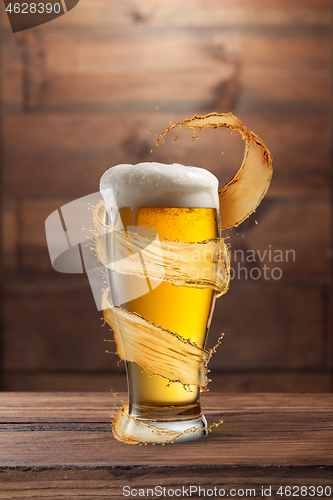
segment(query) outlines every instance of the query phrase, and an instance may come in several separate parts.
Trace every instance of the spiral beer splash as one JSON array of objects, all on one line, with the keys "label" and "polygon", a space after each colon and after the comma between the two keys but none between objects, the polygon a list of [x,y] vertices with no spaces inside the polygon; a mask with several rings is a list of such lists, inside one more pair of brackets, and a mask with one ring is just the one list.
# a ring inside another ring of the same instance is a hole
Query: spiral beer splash
[{"label": "spiral beer splash", "polygon": [[[108,268],[123,274],[135,275],[170,282],[174,285],[198,288],[210,288],[217,291],[219,296],[227,291],[230,279],[228,249],[223,239],[214,239],[196,243],[168,242],[162,241],[159,246],[154,239],[148,245],[147,239],[106,225],[101,217],[105,216],[105,205],[101,203],[95,208],[96,250],[99,261]],[[209,353],[176,333],[154,325],[138,315],[127,311],[118,306],[112,306],[108,289],[103,293],[102,306],[105,321],[113,328],[119,358],[129,361],[134,361],[147,370],[174,382],[180,382],[184,385],[197,385],[205,388],[207,384],[206,373],[206,366],[210,357]],[[122,258],[114,263],[107,260],[109,237],[111,233],[114,236]],[[182,253],[186,251],[186,255],[195,255],[198,266],[191,268],[191,257],[186,258],[185,266],[180,264]],[[146,252],[145,265],[145,273],[139,256]],[[196,276],[190,275],[194,268],[198,271]]]},{"label": "spiral beer splash", "polygon": [[[96,234],[96,249],[98,260],[108,268],[123,274],[135,275],[172,283],[175,286],[185,286],[199,288],[211,288],[217,291],[219,297],[227,291],[230,279],[230,270],[228,250],[226,243],[222,238],[212,239],[200,242],[191,243],[161,241],[157,238],[153,240],[133,232],[120,230],[105,223],[105,205],[102,201],[94,210],[94,219]],[[116,245],[118,250],[118,260],[114,262],[109,254],[110,244]],[[143,254],[145,265],[143,268],[141,260]],[[196,267],[190,267],[195,260]]]},{"label": "spiral beer splash", "polygon": [[268,190],[273,172],[272,163],[272,157],[264,142],[253,132],[245,127],[237,117],[230,113],[226,114],[211,113],[205,116],[195,116],[190,119],[185,119],[178,123],[174,124],[167,128],[165,132],[161,137],[162,142],[171,130],[178,128],[178,132],[174,139],[177,140],[180,129],[184,124],[187,130],[193,129],[194,133],[193,137],[202,130],[206,128],[216,128],[223,127],[228,128],[232,131],[239,131],[245,143],[245,148],[243,160],[241,165],[234,177],[219,190],[220,209],[221,217],[221,230],[231,228],[240,224],[255,211]]},{"label": "spiral beer splash", "polygon": [[[131,231],[131,221],[138,218],[139,209],[134,206],[130,219],[126,215],[130,205],[123,196],[121,209],[124,231],[116,227],[115,201],[114,196],[120,196],[117,187],[106,205],[99,203],[94,212],[97,257],[110,271],[120,275],[145,278],[148,284],[154,280],[175,287],[206,290],[220,297],[228,290],[230,275],[230,266],[227,247],[223,238],[214,237],[199,241],[165,241]],[[104,291],[102,302],[104,319],[113,330],[119,357],[135,367],[134,376],[142,377],[140,370],[165,379],[167,383],[179,384],[191,392],[195,386],[206,391],[207,381],[207,364],[212,354],[202,348],[195,340],[183,337],[179,332],[167,330],[138,314],[112,304],[108,289]],[[195,116],[170,126],[156,143],[165,142],[165,138],[172,129],[179,128],[175,140],[182,126],[194,130],[194,135],[206,128],[226,127],[241,134],[245,142],[245,151],[242,164],[235,176],[219,190],[220,228],[224,229],[239,225],[255,210],[266,193],[272,176],[272,157],[262,140],[231,114],[212,113],[205,116]],[[130,444],[172,442],[189,433],[199,431],[194,427],[178,432],[143,419],[139,419],[130,414],[128,405],[124,405],[119,411],[112,425],[114,437]],[[197,255],[197,265],[193,268],[187,259],[181,259],[185,251],[187,256]],[[168,207],[170,198],[177,208],[177,195],[168,192],[164,206]],[[110,258],[109,251],[111,240],[117,249],[117,259]],[[213,210],[198,201],[193,207],[204,207],[182,210]],[[204,337],[200,336],[199,344],[204,344]],[[180,179],[186,192],[186,181]],[[110,217],[110,221],[106,221],[106,212]],[[132,189],[136,197],[138,190]],[[141,165],[146,169],[148,164]]]}]

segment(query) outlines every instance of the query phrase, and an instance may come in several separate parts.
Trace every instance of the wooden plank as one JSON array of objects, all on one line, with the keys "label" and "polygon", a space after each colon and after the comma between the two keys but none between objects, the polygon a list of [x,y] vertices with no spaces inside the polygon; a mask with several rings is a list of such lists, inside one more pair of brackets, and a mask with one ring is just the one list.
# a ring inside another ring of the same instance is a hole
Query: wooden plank
[{"label": "wooden plank", "polygon": [[[37,112],[59,112],[63,113],[88,112],[108,112],[127,111],[131,108],[135,111],[148,111],[156,106],[176,111],[180,108],[185,110],[194,109],[200,110],[204,109],[225,112],[233,111],[236,115],[239,111],[274,110],[281,106],[283,110],[291,109],[295,111],[325,111],[330,102],[330,88],[329,71],[315,71],[313,67],[294,74],[272,71],[251,69],[242,71],[241,76],[233,71],[212,72],[199,67],[195,69],[177,73],[177,69],[163,73],[157,71],[136,73],[120,72],[108,75],[96,73],[92,74],[83,73],[79,75],[50,75],[50,84],[44,85],[43,81],[33,97],[29,98],[29,110]],[[19,109],[20,102],[9,101],[5,109],[12,111]],[[231,94],[226,94],[227,84],[235,86]]]},{"label": "wooden plank", "polygon": [[45,230],[45,221],[48,216],[56,210],[57,210],[64,205],[72,201],[70,198],[63,198],[65,197],[57,198],[46,197],[44,198],[39,198],[35,199],[31,198],[25,198],[21,200],[19,213],[21,227],[20,236],[20,246],[37,246],[46,247],[47,245]]},{"label": "wooden plank", "polygon": [[[281,282],[267,283],[245,282],[234,280],[226,295],[217,301],[209,337],[209,347],[213,347],[222,332],[226,334],[221,346],[210,362],[211,369],[260,369],[264,370],[277,369],[307,369],[326,369],[325,342],[326,319],[324,315],[324,295],[322,286],[312,282],[307,286]],[[108,326],[102,328],[101,313],[97,311],[92,294],[86,282],[85,288],[77,290],[61,290],[49,292],[45,289],[34,291],[23,287],[15,293],[8,293],[4,300],[4,367],[8,370],[29,370],[81,372],[118,370],[117,363],[118,357],[111,354],[106,355],[105,350],[115,351],[114,346],[105,344],[103,340],[113,338]],[[63,284],[71,282],[69,276]]]},{"label": "wooden plank", "polygon": [[[238,286],[233,283],[228,293],[217,302],[209,335],[208,348],[213,347],[221,333],[225,332],[225,338],[217,352],[210,361],[210,369],[225,370],[272,370],[322,370],[327,368],[326,321],[323,289],[314,283],[304,284],[270,284],[260,285],[240,282]],[[108,327],[102,328],[101,315],[97,310],[90,290],[75,292],[65,290],[54,293],[40,292],[21,292],[5,297],[5,329],[3,337],[4,349],[4,369],[14,371],[65,371],[72,373],[123,369],[123,364],[118,368],[118,356],[110,354],[105,354],[105,350],[115,351],[115,346],[104,344],[104,339],[114,339]]]},{"label": "wooden plank", "polygon": [[47,292],[11,294],[4,298],[6,311],[4,320],[5,328],[3,339],[3,366],[7,369],[34,369],[81,371],[86,371],[90,369],[105,370],[118,370],[118,359],[115,355],[105,354],[106,349],[112,350],[113,345],[106,345],[104,339],[110,337],[109,327],[102,328],[101,312],[97,310],[92,293],[79,290],[75,292],[63,290],[58,292],[46,294]]},{"label": "wooden plank", "polygon": [[[293,279],[304,280],[325,284],[329,280],[330,260],[330,207],[327,201],[322,203],[315,201],[310,204],[289,203],[289,207],[285,207],[267,215],[263,214],[260,209],[253,217],[260,227],[253,229],[251,219],[243,224],[238,231],[228,231],[229,242],[231,246],[231,253],[234,260],[232,267],[232,276],[236,279],[247,279],[253,281],[262,280],[273,281],[282,279],[287,280]],[[7,271],[28,271],[54,273],[46,244],[44,225],[47,215],[42,212],[34,219],[32,218],[24,228],[26,238],[30,242],[22,244],[19,239],[15,240],[8,238],[4,255]],[[15,235],[14,230],[17,225],[17,212],[7,208],[4,218],[5,222],[4,231],[10,237]],[[284,237],[280,239],[275,236],[270,240],[269,236],[273,230],[279,231],[281,227],[285,229]],[[308,241],[306,235],[309,228],[313,237]],[[28,229],[35,221],[36,225],[30,234]],[[267,219],[274,220],[274,224],[268,225]],[[299,239],[294,232],[294,228],[298,229]],[[11,227],[6,232],[6,225]],[[309,219],[305,218],[309,213]]]},{"label": "wooden plank", "polygon": [[[311,25],[328,26],[330,22],[329,18],[330,4],[329,0],[309,0],[302,2],[298,0],[288,1],[266,0],[264,5],[260,0],[249,0],[245,3],[239,0],[205,0],[183,0],[181,5],[175,0],[170,0],[166,3],[157,4],[150,0],[124,0],[116,2],[111,2],[107,0],[86,0],[78,5],[66,15],[59,18],[51,23],[37,27],[41,31],[71,28],[88,28],[92,25],[98,25],[102,28],[133,28],[142,25],[146,28],[152,25],[156,25],[160,27],[170,26],[191,27],[205,26],[211,28],[217,26],[227,27],[237,24],[241,26],[265,26],[296,25],[307,26]],[[7,18],[3,15],[3,26],[9,30],[9,23]]]},{"label": "wooden plank", "polygon": [[[329,38],[321,40],[305,37],[301,39],[285,38],[270,39],[260,36],[245,36],[241,34],[231,37],[179,33],[172,36],[137,39],[114,39],[112,35],[105,38],[98,31],[86,33],[74,32],[55,34],[23,35],[21,44],[17,48],[20,52],[13,57],[13,68],[10,55],[11,39],[6,53],[5,78],[10,83],[5,88],[5,104],[8,109],[16,109],[21,105],[36,111],[61,111],[117,109],[129,103],[140,102],[141,106],[154,103],[174,106],[212,106],[216,109],[254,109],[265,105],[267,109],[274,104],[283,102],[295,107],[299,102],[304,107],[324,109],[330,101],[330,47]],[[23,83],[22,95],[14,89]],[[18,61],[21,57],[22,69],[18,72]]]},{"label": "wooden plank", "polygon": [[[2,424],[11,422],[17,424],[30,422],[31,423],[99,423],[106,423],[109,421],[110,413],[115,402],[120,403],[112,394],[92,392],[90,393],[58,393],[44,392],[40,393],[28,392],[7,392],[1,394],[1,405],[3,412],[0,418]],[[127,396],[122,393],[121,398]]]},{"label": "wooden plank", "polygon": [[11,271],[15,272],[32,272],[45,273],[49,274],[55,272],[52,266],[48,249],[47,249],[46,244],[44,247],[26,246],[20,248],[16,267],[11,268]]},{"label": "wooden plank", "polygon": [[2,254],[4,269],[12,269],[17,267],[17,259],[18,237],[18,211],[17,204],[15,199],[8,199],[3,201],[3,204],[1,214],[1,232]]},{"label": "wooden plank", "polygon": [[242,279],[254,281],[258,280],[277,281],[287,278],[312,279],[329,282],[331,263],[330,249],[331,245],[331,203],[328,201],[318,200],[286,200],[282,202],[264,201],[254,214],[241,225],[225,232],[224,236],[228,236],[228,241],[230,245],[230,256],[233,270],[231,275],[237,280]]},{"label": "wooden plank", "polygon": [[6,280],[4,284],[4,292],[9,296],[34,294],[43,293],[49,294],[62,292],[66,290],[74,294],[76,292],[87,292],[89,289],[89,285],[85,274],[75,274],[71,275],[64,273],[58,273],[53,270],[52,274],[29,272],[12,273],[8,272],[6,275]]},{"label": "wooden plank", "polygon": [[[178,141],[173,141],[171,136],[167,143],[155,148],[155,135],[163,132],[171,120],[175,122],[183,118],[192,116],[198,109],[180,113],[162,113],[154,108],[151,113],[127,114],[97,114],[61,115],[57,114],[15,115],[6,116],[4,120],[4,188],[8,197],[36,196],[45,197],[45,186],[48,185],[48,196],[60,197],[78,197],[98,191],[100,176],[113,165],[121,163],[136,163],[142,161],[176,162],[203,167],[217,175],[222,185],[234,175],[242,160],[244,144],[237,133],[230,137],[228,130],[202,131],[198,141],[191,142],[191,133],[182,132]],[[275,171],[273,181],[267,196],[279,197],[328,195],[330,190],[330,119],[328,113],[287,113],[254,113],[240,113],[239,117],[245,125],[256,132],[267,144],[273,154]],[[148,128],[153,132],[148,134]]]},{"label": "wooden plank", "polygon": [[[287,277],[324,278],[329,275],[331,259],[329,251],[331,244],[331,204],[329,200],[288,200],[281,202],[265,202],[254,215],[239,227],[224,232],[223,236],[229,238],[231,262],[236,279],[244,278],[254,281],[261,279],[272,281]],[[18,207],[12,205],[5,208],[4,213],[6,235],[5,242],[5,250],[14,252],[17,245],[21,246],[21,267],[27,268],[26,261],[35,253],[36,269],[41,269],[37,261],[43,258],[42,264],[44,267],[44,260],[49,259],[45,231],[45,220],[54,211],[71,201],[71,198],[24,198]],[[84,217],[71,217],[71,222],[74,227],[82,228]],[[238,268],[246,266],[247,271],[238,272]],[[274,276],[270,272],[277,267]],[[261,271],[250,271],[255,267]],[[93,230],[93,223],[91,217],[91,230]],[[84,242],[85,235],[81,237]]]},{"label": "wooden plank", "polygon": [[[330,393],[332,385],[332,375],[327,371],[284,371],[279,370],[275,372],[270,370],[229,370],[218,371],[222,366],[222,362],[220,367],[216,367],[211,370],[209,388],[210,392],[237,393],[273,392],[282,393]],[[46,391],[83,392],[88,391],[123,392],[127,390],[125,369],[118,373],[112,372],[98,373],[91,371],[84,373],[67,372],[63,373],[59,371],[55,372],[40,371],[8,370],[3,374],[3,387],[5,391],[30,391],[39,392]]]},{"label": "wooden plank", "polygon": [[[283,106],[313,109],[326,109],[330,98],[329,64],[330,54],[329,34],[324,35],[323,24],[329,22],[329,3],[282,6],[275,2],[266,5],[263,12],[255,2],[244,5],[210,3],[184,6],[184,12],[173,4],[163,9],[129,2],[122,6],[103,2],[86,3],[82,11],[80,6],[55,22],[39,27],[36,31],[5,38],[3,84],[5,108],[12,111],[28,110],[61,111],[94,111],[136,108],[138,101],[149,106],[158,99],[160,106],[195,108],[212,107],[219,110],[237,109],[243,110]],[[65,33],[50,29],[50,26],[61,27],[61,23],[71,19],[74,12],[88,12],[90,30]],[[307,26],[320,26],[322,37],[312,39],[311,31],[301,34],[301,39],[295,39],[295,25],[291,32],[286,33],[286,23]],[[184,19],[194,14],[188,25],[210,26],[209,31],[189,33],[181,29],[181,12]],[[92,21],[97,11],[102,19],[115,21],[118,31],[108,29],[103,32],[100,18],[96,30]],[[221,26],[230,24],[237,27],[234,33],[221,37],[220,30],[212,32],[209,20]],[[283,30],[274,39],[270,39],[273,25],[283,24]],[[244,24],[256,26],[250,36],[238,31]],[[161,24],[172,25],[172,19],[176,20],[175,31],[161,31]],[[260,24],[271,28],[257,35]],[[122,19],[130,23],[130,29],[125,33]],[[147,25],[156,27],[152,32],[147,31]],[[141,29],[137,32],[133,29],[139,25]],[[110,16],[105,14],[110,8]],[[196,85],[188,85],[189,80]]]},{"label": "wooden plank", "polygon": [[40,37],[25,40],[29,45],[34,43],[43,49],[46,55],[46,69],[49,74],[55,76],[88,74],[109,75],[116,73],[130,73],[134,75],[138,72],[143,73],[159,73],[163,76],[171,71],[180,71],[184,72],[200,69],[207,72],[206,79],[213,73],[227,76],[231,74],[233,60],[237,61],[238,52],[242,53],[242,64],[247,70],[265,68],[269,70],[296,72],[312,68],[329,71],[330,58],[329,39],[318,40],[307,37],[301,39],[283,38],[276,40],[261,36],[251,37],[240,34],[230,41],[221,35],[219,38],[180,33],[173,37],[158,37],[153,44],[151,39],[115,39],[111,36],[104,39],[96,29],[88,33],[72,32],[65,34],[45,34]]},{"label": "wooden plank", "polygon": [[[256,369],[250,370],[233,370],[230,372],[226,371],[219,372],[217,367],[211,370],[210,376],[212,380],[208,387],[211,392],[234,393],[267,393],[271,392],[282,393],[327,393],[331,392],[332,384],[332,374],[327,370],[324,372],[317,372],[313,370],[305,371],[287,371],[277,370],[276,372],[268,370],[256,371]],[[105,385],[105,391],[110,387]],[[119,385],[119,392],[123,388]]]},{"label": "wooden plank", "polygon": [[[127,400],[127,393],[114,394],[105,392],[84,392],[80,393],[52,392],[4,392],[0,395],[2,411],[0,417],[2,424],[9,423],[23,424],[32,423],[110,423],[110,412],[116,402]],[[326,394],[259,394],[225,394],[218,392],[214,393],[201,393],[202,406],[207,411],[216,411],[219,407],[225,411],[238,411],[245,414],[251,411],[259,411],[273,413],[277,411],[283,411],[287,413],[300,412],[311,413],[317,409],[319,413],[332,411],[332,394]]]},{"label": "wooden plank", "polygon": [[[20,392],[89,392],[127,392],[127,387],[126,376],[124,363],[123,362],[117,372],[111,371],[112,367],[107,371],[93,371],[89,370],[76,372],[70,371],[65,372],[57,371],[50,372],[46,371],[42,371],[6,370],[3,374],[3,386],[5,391]],[[312,387],[312,392],[328,392],[329,386],[329,376],[317,375],[309,376],[308,384],[304,379],[304,384],[302,384],[302,378],[295,376],[295,382],[291,387]],[[278,380],[276,380],[275,387],[278,387]],[[238,392],[235,389],[229,392]]]},{"label": "wooden plank", "polygon": [[[238,498],[244,495],[260,497],[264,490],[268,495],[271,487],[271,499],[281,498],[276,493],[280,486],[295,486],[294,492],[297,493],[297,485],[329,486],[331,483],[332,467],[300,467],[290,468],[285,466],[260,468],[252,467],[173,467],[161,466],[148,468],[142,467],[105,468],[101,467],[76,469],[63,467],[50,469],[22,468],[8,468],[1,473],[2,483],[0,483],[1,493],[4,500],[16,498],[49,498],[57,499],[61,496],[71,499],[82,500],[87,497],[97,499],[107,498],[118,499],[123,497],[125,492],[134,495],[145,492],[148,498],[152,498],[151,494],[158,496],[165,494],[190,495],[190,485],[192,487],[191,498],[200,498],[196,495],[194,487],[201,488],[201,499],[206,491],[210,496],[215,487],[217,494],[230,496],[238,494]],[[130,486],[131,490],[123,487]]]},{"label": "wooden plank", "polygon": [[269,371],[271,369],[313,369],[326,367],[323,356],[325,348],[325,318],[323,314],[324,308],[322,287],[317,287],[312,283],[306,287],[302,284],[270,283],[266,281],[264,285],[259,285],[254,282],[234,279],[231,284],[230,289],[226,295],[217,300],[208,339],[208,346],[212,348],[223,331],[225,337],[209,364],[210,370],[218,369],[261,369]]},{"label": "wooden plank", "polygon": [[[111,435],[109,417],[105,414],[105,424],[94,424],[92,420],[88,427],[69,422],[68,415],[74,413],[72,409],[75,395],[69,395],[57,401],[63,406],[58,410],[54,408],[51,397],[49,407],[44,408],[44,412],[52,413],[58,424],[50,427],[46,424],[42,433],[43,425],[26,433],[27,423],[23,423],[20,427],[6,427],[0,434],[1,446],[6,454],[1,454],[0,463],[2,467],[99,466],[171,465],[184,466],[196,465],[206,467],[210,465],[219,466],[270,466],[274,465],[295,466],[333,466],[332,437],[332,419],[333,401],[331,395],[233,395],[207,394],[202,397],[204,410],[209,422],[224,418],[224,424],[213,431],[207,438],[184,445],[176,445],[164,447],[135,447],[130,454],[127,446],[114,440]],[[83,406],[90,408],[92,414],[101,415],[101,410],[87,394],[85,402],[81,399]],[[34,408],[41,408],[38,395],[29,395]],[[35,411],[32,407],[30,420],[31,422]],[[107,405],[110,396],[105,396]]]},{"label": "wooden plank", "polygon": [[5,261],[5,267],[7,271],[32,269],[47,272],[52,272],[52,268],[47,245],[45,230],[45,223],[46,219],[51,213],[72,200],[69,198],[56,198],[28,199],[19,200],[6,198],[2,211],[3,253]]},{"label": "wooden plank", "polygon": [[[277,204],[263,215],[258,224],[253,226],[251,230],[242,232],[236,240],[240,240],[241,234],[244,234],[243,248],[257,249],[256,258],[257,262],[249,265],[255,267],[260,261],[259,254],[263,257],[259,267],[265,265],[271,268],[278,267],[283,273],[281,277],[287,275],[291,277],[304,276],[316,278],[321,275],[329,278],[331,266],[330,248],[332,244],[331,231],[331,203],[319,201],[295,203],[289,201],[283,204]],[[244,260],[248,254],[245,249]],[[231,234],[237,232],[232,229]]]},{"label": "wooden plank", "polygon": [[[5,37],[4,33],[1,40],[2,44],[2,52],[1,50],[2,59],[1,63],[2,69],[1,80],[2,84],[3,106],[7,103],[18,110],[22,110],[23,100],[23,88],[22,84],[23,72],[22,37],[21,36],[15,37],[10,35]],[[7,17],[5,13],[0,17],[3,19]],[[6,21],[9,24],[8,18]]]}]

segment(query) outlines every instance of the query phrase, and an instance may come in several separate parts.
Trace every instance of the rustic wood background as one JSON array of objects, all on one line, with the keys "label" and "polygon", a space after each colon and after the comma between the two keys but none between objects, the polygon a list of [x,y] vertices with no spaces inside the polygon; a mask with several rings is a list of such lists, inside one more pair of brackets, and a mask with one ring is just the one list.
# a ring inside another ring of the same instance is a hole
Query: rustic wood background
[{"label": "rustic wood background", "polygon": [[[186,489],[181,497],[199,499],[212,496],[208,490],[218,488],[214,498],[224,495],[220,488],[226,489],[225,497],[281,499],[281,489],[288,497],[288,486],[295,496],[310,498],[315,486],[317,493],[316,497],[331,498],[333,462],[332,394],[229,394],[209,393],[202,396],[202,405],[209,424],[223,419],[223,424],[216,428],[206,437],[192,442],[162,446],[128,446],[113,439],[110,426],[110,411],[115,400],[111,393],[17,393],[8,392],[0,394],[0,494],[2,500],[42,499],[118,499],[124,497],[124,485],[134,489],[130,498],[141,497],[145,488],[146,499],[158,498],[151,490],[158,486],[166,488],[163,498],[180,496],[178,491],[172,494],[171,489]],[[203,488],[195,493],[188,490],[191,485]]]},{"label": "rustic wood background", "polygon": [[231,111],[264,140],[274,156],[274,176],[269,193],[254,217],[230,234],[231,250],[295,250],[295,261],[232,264],[248,268],[281,267],[282,279],[245,279],[245,269],[232,282],[229,293],[217,302],[209,341],[212,346],[222,330],[227,335],[211,363],[212,377],[211,391],[275,391],[328,392],[332,390],[331,265],[332,253],[331,230],[331,4],[329,0],[167,0],[82,0],[76,8],[53,22],[13,35],[2,3],[2,182],[3,329],[1,340],[2,389],[16,391],[72,390],[83,391],[125,390],[124,364],[118,366],[116,356],[106,354],[103,339],[109,336],[107,328],[101,329],[101,314],[96,310],[86,275],[57,274],[51,267],[46,243],[44,224],[48,214],[74,199],[98,191],[99,177],[113,164],[146,161],[180,162],[209,168],[224,183],[235,172],[242,158],[242,140],[221,131],[209,131],[193,144],[187,136],[154,149],[154,134],[163,132],[169,122],[213,111]]}]

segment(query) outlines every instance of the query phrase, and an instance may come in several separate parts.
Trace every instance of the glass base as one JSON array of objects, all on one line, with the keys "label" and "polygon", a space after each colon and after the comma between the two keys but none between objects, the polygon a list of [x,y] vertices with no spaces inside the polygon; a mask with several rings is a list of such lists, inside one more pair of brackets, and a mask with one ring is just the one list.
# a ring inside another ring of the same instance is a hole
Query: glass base
[{"label": "glass base", "polygon": [[[137,419],[137,420],[156,428],[161,429],[165,429],[176,432],[181,434],[187,432],[178,438],[174,440],[174,443],[180,443],[200,439],[208,434],[207,427],[207,422],[205,417],[206,416],[202,415],[194,419],[182,420],[156,421],[145,419]],[[130,422],[128,422],[126,427],[126,433],[132,435],[132,426]],[[190,429],[193,429],[193,431],[185,432]]]},{"label": "glass base", "polygon": [[205,417],[206,416],[202,415],[194,419],[186,420],[171,421],[153,422],[148,422],[152,425],[158,428],[164,428],[181,433],[185,432],[189,429],[194,428],[196,432],[189,432],[181,436],[173,442],[178,443],[185,442],[200,439],[208,434],[207,427],[207,422]]}]

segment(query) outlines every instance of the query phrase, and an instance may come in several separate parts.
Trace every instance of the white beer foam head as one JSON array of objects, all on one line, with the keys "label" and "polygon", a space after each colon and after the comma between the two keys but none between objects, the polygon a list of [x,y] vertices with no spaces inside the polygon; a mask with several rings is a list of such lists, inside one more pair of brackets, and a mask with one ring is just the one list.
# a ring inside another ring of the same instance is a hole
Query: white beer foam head
[{"label": "white beer foam head", "polygon": [[185,166],[178,164],[170,164],[150,163],[146,162],[135,165],[125,164],[115,166],[106,171],[100,180],[100,190],[103,196],[107,210],[111,218],[115,211],[125,207],[130,207],[134,209],[142,207],[198,207],[219,209],[218,188],[218,180],[214,175],[202,168]]}]

